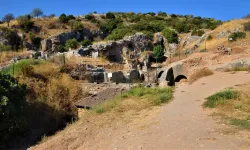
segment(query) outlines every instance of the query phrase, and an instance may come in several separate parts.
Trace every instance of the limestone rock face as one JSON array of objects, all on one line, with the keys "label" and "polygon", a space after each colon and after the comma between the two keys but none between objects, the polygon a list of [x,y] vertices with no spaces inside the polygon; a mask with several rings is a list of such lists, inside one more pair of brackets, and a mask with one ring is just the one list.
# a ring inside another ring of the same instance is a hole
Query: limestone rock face
[{"label": "limestone rock face", "polygon": [[46,39],[41,42],[42,47],[42,51],[50,53],[55,51],[57,46],[60,45],[65,45],[66,41],[74,38],[80,41],[83,40],[92,40],[94,36],[101,34],[100,32],[95,31],[91,31],[87,29],[86,29],[81,32],[74,32],[76,31],[62,33],[58,35],[54,36],[51,37]]},{"label": "limestone rock face", "polygon": [[[133,55],[136,57],[146,50],[148,50],[152,49],[151,40],[150,38],[143,34],[139,33],[136,34],[131,36],[129,36],[124,38],[124,39],[116,41],[112,41],[101,43],[97,43],[86,48],[84,48],[84,51],[91,51],[98,52],[109,59],[111,61],[120,62],[125,62],[123,54],[125,53],[129,55],[130,52],[133,52]],[[132,56],[128,56],[129,58],[134,57]],[[123,51],[127,50],[126,51],[126,52]]]}]

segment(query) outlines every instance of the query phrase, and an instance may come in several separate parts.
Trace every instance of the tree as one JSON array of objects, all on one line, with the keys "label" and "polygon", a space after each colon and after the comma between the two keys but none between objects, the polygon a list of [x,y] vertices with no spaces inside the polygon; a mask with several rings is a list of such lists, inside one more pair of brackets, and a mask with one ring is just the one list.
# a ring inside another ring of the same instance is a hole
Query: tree
[{"label": "tree", "polygon": [[163,45],[159,45],[155,46],[153,50],[155,58],[158,59],[162,58],[164,55],[164,50],[162,46]]},{"label": "tree", "polygon": [[66,15],[67,14],[62,13],[64,14],[61,14],[59,18],[60,22],[65,23],[69,22],[68,21],[68,19]]},{"label": "tree", "polygon": [[22,30],[26,32],[30,32],[29,31],[33,26],[34,22],[30,20],[32,19],[31,18],[30,15],[27,15],[23,16],[19,16],[17,19],[19,25]]},{"label": "tree", "polygon": [[68,15],[67,18],[68,21],[77,19],[72,15]]},{"label": "tree", "polygon": [[92,41],[88,40],[83,40],[81,43],[82,46],[88,46],[92,44]]},{"label": "tree", "polygon": [[24,113],[25,109],[27,106],[26,102],[26,98],[27,90],[26,85],[22,84],[19,84],[18,81],[11,76],[0,73],[0,120],[1,124],[0,129],[1,133],[0,140],[1,145],[0,148],[2,148],[2,144],[6,144],[10,139],[11,138],[19,136],[22,132],[24,130],[26,121],[24,117]]},{"label": "tree", "polygon": [[15,18],[13,14],[9,13],[5,15],[2,20],[4,21],[2,22],[6,22],[8,24],[8,28],[9,26],[10,21],[14,19]]},{"label": "tree", "polygon": [[114,14],[115,13],[109,12],[106,14],[106,18],[109,19],[115,19],[116,18]]},{"label": "tree", "polygon": [[31,16],[35,17],[39,18],[38,17],[43,15],[43,11],[39,8],[34,8],[32,12],[31,11]]},{"label": "tree", "polygon": [[168,40],[169,43],[174,43],[178,44],[179,42],[178,38],[178,34],[173,30],[169,28],[165,28],[162,32],[164,37]]},{"label": "tree", "polygon": [[65,47],[69,49],[70,48],[76,49],[78,46],[79,45],[77,40],[74,38],[75,39],[71,39],[67,40],[65,45],[67,46]]}]

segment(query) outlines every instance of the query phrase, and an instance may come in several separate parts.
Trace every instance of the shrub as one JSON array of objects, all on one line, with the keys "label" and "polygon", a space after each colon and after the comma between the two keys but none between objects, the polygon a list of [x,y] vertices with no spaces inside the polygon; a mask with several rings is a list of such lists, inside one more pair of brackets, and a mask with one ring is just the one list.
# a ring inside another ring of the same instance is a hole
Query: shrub
[{"label": "shrub", "polygon": [[109,19],[115,19],[116,18],[114,14],[115,13],[109,12],[106,14],[106,18]]},{"label": "shrub", "polygon": [[212,40],[213,38],[210,34],[207,38],[208,41]]},{"label": "shrub", "polygon": [[57,51],[61,53],[69,51],[62,45],[60,45],[57,47]]},{"label": "shrub", "polygon": [[29,37],[31,41],[34,46],[34,50],[39,50],[41,46],[41,42],[42,38],[38,37],[36,37],[33,33],[29,33]]},{"label": "shrub", "polygon": [[118,40],[124,38],[124,36],[134,34],[134,33],[131,29],[127,28],[120,28],[122,29],[117,29],[113,30],[111,34],[106,38],[109,40]]},{"label": "shrub", "polygon": [[159,13],[158,11],[158,16],[161,16],[166,17],[168,15],[164,12],[160,11]]},{"label": "shrub", "polygon": [[165,28],[162,32],[164,37],[168,40],[169,43],[179,43],[178,36],[178,34],[173,30],[169,28]]},{"label": "shrub", "polygon": [[244,31],[250,31],[250,22],[245,23],[243,24],[244,28]]},{"label": "shrub", "polygon": [[65,45],[67,49],[68,47],[68,49],[71,48],[76,49],[78,46],[79,45],[77,40],[74,38],[75,39],[71,39],[67,40]]},{"label": "shrub", "polygon": [[72,15],[68,15],[67,18],[68,21],[73,20],[75,20],[75,17]]},{"label": "shrub", "polygon": [[92,44],[92,41],[88,40],[83,40],[81,43],[82,46],[88,46]]},{"label": "shrub", "polygon": [[100,30],[107,34],[110,34],[113,30],[117,28],[117,24],[118,24],[116,21],[112,20],[110,21],[106,22],[108,23],[103,24],[100,26]]},{"label": "shrub", "polygon": [[59,20],[59,21],[63,23],[67,23],[68,21],[68,17],[67,19],[66,13],[65,15],[64,13],[60,15]]},{"label": "shrub", "polygon": [[18,81],[9,75],[5,75],[1,73],[0,74],[0,123],[1,121],[0,132],[1,136],[0,137],[0,144],[1,142],[0,148],[2,149],[5,144],[10,142],[9,141],[10,139],[14,137],[20,136],[24,131],[26,127],[26,118],[24,117],[25,111],[25,109],[27,106],[25,97],[27,93],[26,85],[22,84],[19,84]]},{"label": "shrub", "polygon": [[25,32],[29,32],[32,27],[33,27],[34,23],[35,22],[31,21],[31,17],[28,15],[24,15],[26,16],[19,16],[17,19],[19,25],[21,29]]},{"label": "shrub", "polygon": [[95,19],[94,15],[92,14],[87,14],[85,17],[85,19],[90,20]]},{"label": "shrub", "polygon": [[237,41],[237,39],[242,39],[246,38],[246,33],[244,32],[235,32],[230,35],[228,40],[232,42],[233,41]]},{"label": "shrub", "polygon": [[202,30],[196,28],[192,31],[191,35],[194,36],[202,36],[205,32],[206,31]]},{"label": "shrub", "polygon": [[83,24],[79,21],[72,20],[71,25],[71,29],[75,31],[83,31],[84,29],[84,28]]},{"label": "shrub", "polygon": [[162,46],[163,45],[159,45],[155,46],[153,50],[154,54],[154,57],[157,59],[159,59],[163,57],[164,55],[164,50]]}]

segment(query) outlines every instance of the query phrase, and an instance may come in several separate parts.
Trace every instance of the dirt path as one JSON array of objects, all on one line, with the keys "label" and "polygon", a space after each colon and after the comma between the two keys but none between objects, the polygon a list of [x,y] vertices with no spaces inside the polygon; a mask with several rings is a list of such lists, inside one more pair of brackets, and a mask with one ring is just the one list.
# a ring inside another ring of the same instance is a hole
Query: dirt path
[{"label": "dirt path", "polygon": [[140,112],[138,116],[130,116],[134,117],[126,123],[113,122],[107,123],[101,127],[93,126],[89,132],[85,124],[76,123],[76,125],[68,128],[50,139],[46,142],[31,149],[89,149],[87,150],[96,149],[116,149],[114,150],[123,149],[149,149],[147,150],[176,149],[186,150],[207,149],[211,150],[218,149],[249,149],[250,145],[250,140],[249,135],[246,137],[241,134],[231,135],[227,134],[223,134],[222,129],[226,127],[226,126],[213,119],[201,106],[207,96],[225,88],[232,87],[239,84],[243,84],[250,81],[250,75],[245,72],[239,72],[235,74],[225,73],[216,73],[215,75],[201,79],[191,85],[182,85],[176,89],[174,101],[162,107],[147,111]]},{"label": "dirt path", "polygon": [[250,74],[246,74],[245,72],[240,72],[235,74],[223,73],[219,73],[209,77],[202,79],[191,85],[183,85],[177,88],[175,93],[173,102],[163,107],[161,113],[149,123],[147,128],[137,131],[133,131],[133,134],[130,133],[117,135],[117,136],[107,140],[112,140],[112,145],[103,145],[103,149],[169,149],[234,149],[245,149],[250,148],[250,140],[239,136],[240,135],[224,135],[220,132],[222,125],[217,123],[205,112],[201,106],[205,98],[219,90],[239,84],[243,84],[250,81]]}]

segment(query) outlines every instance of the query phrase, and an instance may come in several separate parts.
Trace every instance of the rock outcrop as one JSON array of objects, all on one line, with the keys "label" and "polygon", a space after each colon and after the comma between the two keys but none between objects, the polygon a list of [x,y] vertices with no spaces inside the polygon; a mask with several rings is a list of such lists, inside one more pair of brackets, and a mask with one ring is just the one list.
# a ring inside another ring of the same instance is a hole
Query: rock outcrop
[{"label": "rock outcrop", "polygon": [[104,34],[100,31],[92,31],[88,29],[85,29],[81,32],[77,32],[75,31],[62,33],[58,35],[54,36],[51,37],[46,39],[41,42],[43,52],[52,53],[56,51],[56,47],[59,45],[65,45],[65,44],[67,40],[75,38],[76,39],[79,41],[86,40],[91,40],[95,37],[99,37],[103,38],[104,36]]},{"label": "rock outcrop", "polygon": [[116,41],[112,41],[101,43],[97,43],[93,45],[89,46],[85,48],[80,49],[80,50],[87,51],[91,51],[92,53],[92,57],[96,57],[100,55],[100,54],[105,57],[109,59],[110,61],[119,62],[124,62],[125,56],[123,56],[124,53],[129,55],[130,52],[133,52],[133,56],[131,55],[127,57],[131,58],[135,57],[137,58],[140,54],[143,51],[152,49],[151,39],[145,35],[140,33],[137,33],[137,34],[130,36],[124,38],[124,39]]}]

